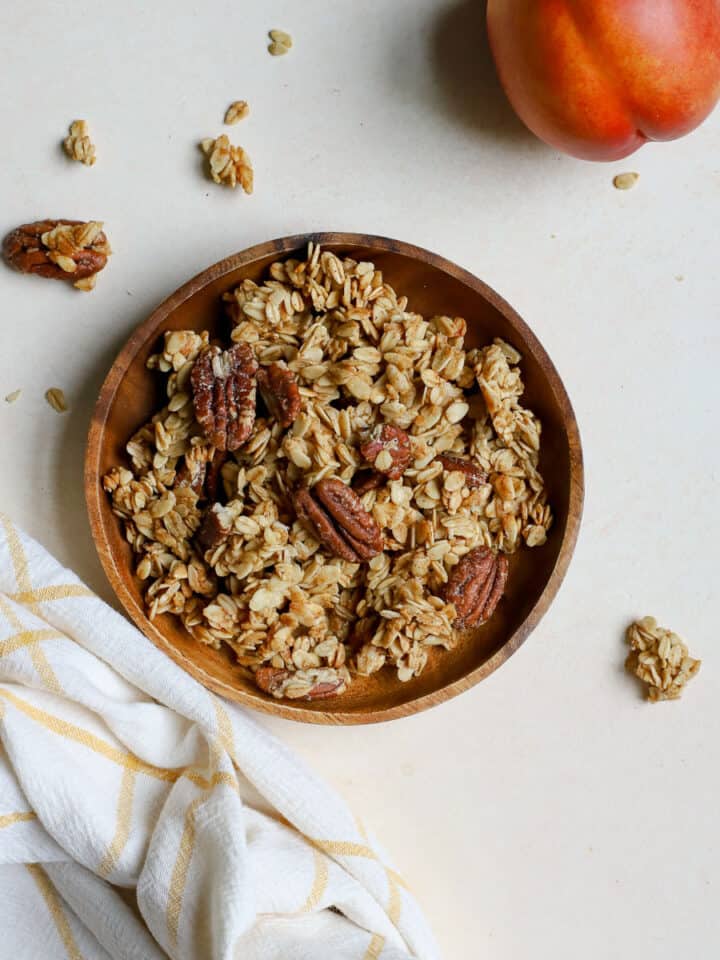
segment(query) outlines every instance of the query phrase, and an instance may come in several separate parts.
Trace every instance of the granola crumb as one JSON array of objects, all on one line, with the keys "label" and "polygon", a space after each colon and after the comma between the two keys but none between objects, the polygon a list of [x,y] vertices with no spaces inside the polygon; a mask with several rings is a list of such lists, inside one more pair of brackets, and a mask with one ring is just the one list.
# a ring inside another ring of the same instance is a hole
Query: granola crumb
[{"label": "granola crumb", "polygon": [[616,189],[621,190],[628,190],[633,188],[639,180],[639,174],[635,172],[627,172],[616,175],[613,179],[613,184]]},{"label": "granola crumb", "polygon": [[12,404],[16,402],[20,396],[22,391],[21,389],[16,389],[5,396],[5,403]]},{"label": "granola crumb", "polygon": [[45,394],[45,398],[48,404],[58,413],[63,413],[67,411],[68,407],[63,390],[57,387],[52,387],[47,390]]},{"label": "granola crumb", "polygon": [[83,120],[76,120],[69,126],[69,135],[63,140],[63,147],[68,157],[89,166],[95,165],[96,157],[95,146],[90,139],[87,121]]},{"label": "granola crumb", "polygon": [[247,117],[249,113],[249,106],[246,100],[238,100],[230,104],[225,113],[224,122],[227,125],[233,125]]},{"label": "granola crumb", "polygon": [[252,194],[254,185],[254,173],[249,156],[242,147],[231,145],[227,135],[223,134],[217,138],[207,138],[201,141],[200,147],[207,159],[209,173],[213,182],[234,188],[239,184],[246,194]]},{"label": "granola crumb", "polygon": [[655,618],[648,616],[632,623],[627,629],[626,638],[631,650],[626,660],[626,668],[647,685],[647,699],[652,702],[679,699],[686,684],[699,670],[702,661],[690,657],[687,645],[677,634],[665,628],[659,627]]}]

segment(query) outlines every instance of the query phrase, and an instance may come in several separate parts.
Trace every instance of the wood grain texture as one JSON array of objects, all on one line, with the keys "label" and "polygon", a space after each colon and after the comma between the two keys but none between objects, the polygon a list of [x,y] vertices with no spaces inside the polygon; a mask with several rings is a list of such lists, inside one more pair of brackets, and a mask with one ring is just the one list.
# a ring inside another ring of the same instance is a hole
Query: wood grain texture
[{"label": "wood grain texture", "polygon": [[[91,527],[99,557],[112,586],[129,616],[152,642],[209,689],[247,706],[298,721],[331,724],[378,722],[409,715],[442,702],[470,688],[504,663],[537,626],[559,589],[574,550],[582,514],[584,490],[581,442],[573,410],[557,371],[539,341],[518,314],[491,288],[463,269],[429,251],[395,240],[363,234],[322,233],[287,237],[255,246],[209,267],[170,296],[134,332],[115,361],[101,389],[90,428],[85,465],[85,492]],[[348,691],[336,699],[314,703],[279,701],[260,692],[233,660],[229,650],[216,651],[193,640],[169,614],[150,622],[145,614],[139,584],[132,572],[131,552],[100,481],[110,466],[128,462],[123,448],[130,435],[160,407],[163,397],[161,378],[146,369],[146,361],[166,329],[209,329],[215,334],[226,327],[220,297],[244,279],[260,280],[275,259],[302,255],[310,239],[337,254],[372,260],[396,289],[409,297],[410,308],[424,314],[462,315],[468,322],[467,344],[480,347],[499,335],[523,353],[521,368],[526,387],[524,402],[541,418],[543,429],[540,465],[556,519],[544,548],[522,549],[510,558],[510,572],[505,598],[488,624],[462,637],[454,651],[433,650],[422,676],[401,684],[388,669],[368,678],[355,678]]]}]

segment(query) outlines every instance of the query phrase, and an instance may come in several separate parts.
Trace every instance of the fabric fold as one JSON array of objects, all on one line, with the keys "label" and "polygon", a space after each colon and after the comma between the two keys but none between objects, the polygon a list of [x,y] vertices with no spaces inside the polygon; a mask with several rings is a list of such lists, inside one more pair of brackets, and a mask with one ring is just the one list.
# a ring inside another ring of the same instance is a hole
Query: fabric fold
[{"label": "fabric fold", "polygon": [[245,958],[296,960],[436,960],[438,953],[419,907],[395,869],[339,796],[243,710],[205,690],[6,518],[0,517],[0,880],[0,927],[7,956],[128,960]]}]

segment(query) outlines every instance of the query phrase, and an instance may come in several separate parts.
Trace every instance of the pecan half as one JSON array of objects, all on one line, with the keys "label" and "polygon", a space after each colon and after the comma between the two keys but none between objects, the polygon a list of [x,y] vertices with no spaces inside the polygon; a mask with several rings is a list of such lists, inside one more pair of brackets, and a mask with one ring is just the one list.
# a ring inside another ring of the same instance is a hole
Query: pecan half
[{"label": "pecan half", "polygon": [[295,376],[292,371],[277,363],[272,363],[267,367],[260,367],[257,372],[257,383],[263,400],[271,416],[285,428],[289,427],[296,419],[301,409],[301,397]]},{"label": "pecan half", "polygon": [[19,226],[8,234],[3,241],[3,254],[8,264],[20,272],[33,274],[47,278],[74,281],[83,281],[105,268],[110,248],[100,222],[93,221],[87,222],[71,220],[43,220]]},{"label": "pecan half", "polygon": [[356,493],[349,487],[337,479],[325,478],[317,483],[312,489],[302,488],[295,493],[294,502],[298,515],[312,526],[320,540],[331,553],[351,562],[358,563],[368,560],[380,553],[383,547],[382,533],[374,519],[365,509]]},{"label": "pecan half", "polygon": [[403,474],[411,459],[410,441],[406,432],[400,428],[392,424],[385,423],[374,427],[367,438],[360,446],[360,450],[364,458],[374,466],[375,470],[392,480],[397,479]]},{"label": "pecan half", "polygon": [[439,454],[436,458],[443,466],[446,471],[451,472],[456,471],[464,474],[466,484],[469,489],[477,488],[483,485],[487,480],[487,474],[478,464],[465,458],[450,454]]},{"label": "pecan half", "polygon": [[508,574],[508,560],[504,554],[495,554],[485,546],[476,548],[465,555],[451,571],[445,591],[446,602],[454,604],[457,614],[454,626],[458,629],[462,629],[479,626],[490,618],[504,592]]},{"label": "pecan half", "polygon": [[214,503],[206,512],[196,536],[197,543],[203,551],[213,550],[228,536],[233,526],[233,517],[229,510],[219,503]]},{"label": "pecan half", "polygon": [[208,441],[219,450],[236,450],[246,441],[252,431],[255,415],[257,365],[251,347],[245,343],[240,343],[225,351],[215,345],[205,348],[198,357],[191,372],[191,381],[196,417]]},{"label": "pecan half", "polygon": [[[292,675],[287,669],[266,666],[257,668],[254,676],[257,687],[264,692],[277,697],[282,697],[284,684]],[[339,677],[336,681],[330,682],[326,681],[316,683],[304,696],[298,699],[313,700],[326,699],[336,695],[343,684],[343,680]]]}]

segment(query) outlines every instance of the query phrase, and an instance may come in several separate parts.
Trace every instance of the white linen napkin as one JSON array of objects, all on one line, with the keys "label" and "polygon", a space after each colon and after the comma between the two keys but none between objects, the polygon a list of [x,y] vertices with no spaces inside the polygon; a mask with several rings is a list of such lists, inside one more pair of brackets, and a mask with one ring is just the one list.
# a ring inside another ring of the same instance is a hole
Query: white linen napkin
[{"label": "white linen napkin", "polygon": [[167,956],[179,960],[434,960],[439,956],[419,907],[381,849],[338,796],[242,710],[205,690],[32,540],[0,516],[0,957],[34,960],[157,960]]}]

